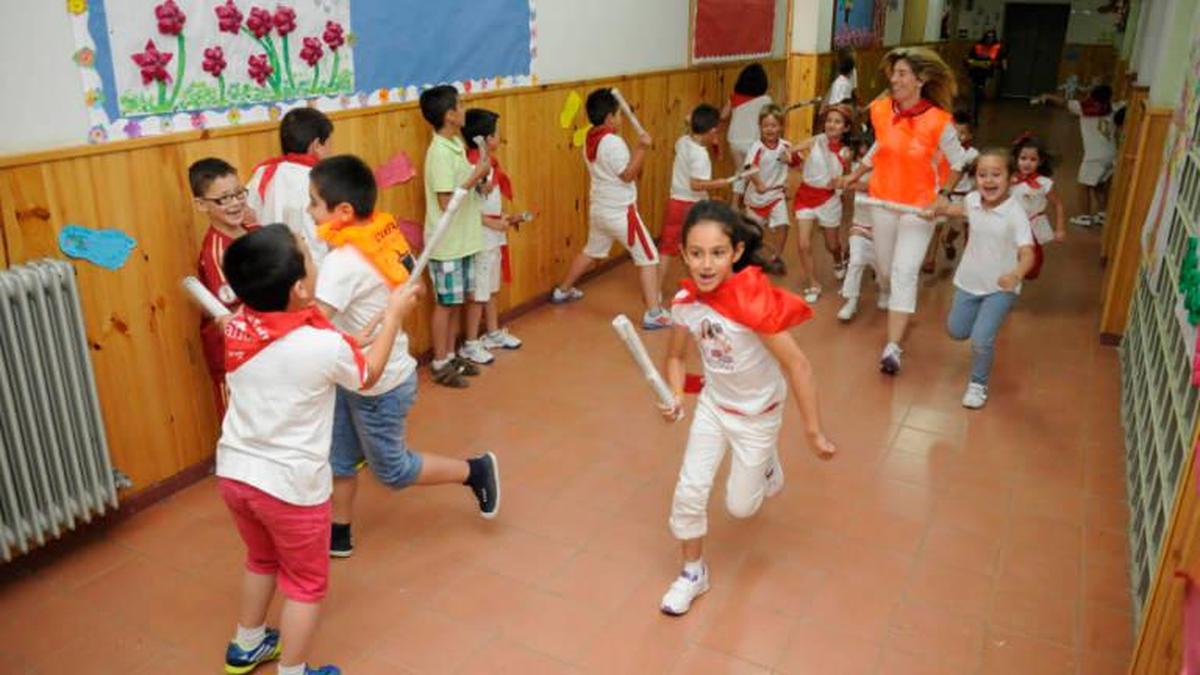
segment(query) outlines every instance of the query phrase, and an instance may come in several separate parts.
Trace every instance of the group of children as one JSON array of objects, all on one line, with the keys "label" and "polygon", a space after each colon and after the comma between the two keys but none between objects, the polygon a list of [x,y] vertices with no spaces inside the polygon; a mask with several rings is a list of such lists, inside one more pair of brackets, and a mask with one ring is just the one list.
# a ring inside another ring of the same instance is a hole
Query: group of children
[{"label": "group of children", "polygon": [[[276,658],[284,675],[336,675],[338,668],[306,665],[332,557],[349,557],[357,474],[364,464],[387,486],[459,484],[469,487],[484,518],[494,518],[501,504],[498,459],[490,452],[464,461],[415,451],[405,445],[406,420],[416,398],[417,370],[402,325],[425,291],[422,283],[409,283],[415,255],[394,217],[378,210],[374,172],[358,157],[332,154],[333,124],[317,110],[302,107],[285,115],[279,131],[283,154],[259,165],[245,188],[229,163],[213,158],[197,161],[188,171],[196,207],[210,219],[199,262],[201,280],[234,314],[222,320],[205,320],[200,332],[224,422],[216,456],[219,488],[248,550],[236,635],[226,650],[226,672],[247,673]],[[813,368],[787,329],[808,320],[820,295],[811,246],[812,227],[819,225],[846,303],[837,316],[847,322],[856,314],[863,273],[870,266],[884,290],[887,272],[876,265],[872,221],[846,209],[865,172],[854,168],[867,155],[853,90],[853,61],[845,62],[818,117],[821,133],[794,145],[781,137],[785,112],[770,100],[762,66],[746,68],[725,111],[701,103],[688,115],[688,132],[678,139],[662,235],[657,247],[637,209],[637,185],[652,138],[643,133],[632,152],[622,138],[620,101],[609,88],[592,91],[585,105],[592,127],[582,151],[590,179],[589,239],[549,298],[559,304],[583,298],[574,283],[619,240],[638,267],[646,330],[671,328],[665,375],[676,399],[661,410],[670,421],[683,416],[682,393],[696,390],[684,367],[688,335],[698,343],[704,374],[668,524],[682,544],[683,568],[662,599],[662,612],[683,615],[710,584],[702,553],[708,498],[727,446],[733,450],[726,499],[731,514],[747,518],[784,486],[777,444],[787,395],[795,396],[809,446],[823,460],[837,453],[821,426]],[[420,110],[434,132],[425,160],[426,233],[430,233],[459,190],[467,195],[431,255],[433,381],[457,388],[493,358],[489,350],[518,348],[521,342],[499,327],[495,301],[505,265],[505,232],[520,219],[504,213],[502,198],[512,198],[511,182],[496,160],[499,115],[484,109],[464,110],[454,87],[438,86],[421,94]],[[947,234],[930,243],[953,260],[959,222],[969,237],[953,281],[956,289],[946,328],[953,339],[972,339],[974,359],[963,406],[976,409],[985,405],[997,331],[1026,279],[1037,277],[1041,245],[1065,237],[1063,205],[1053,191],[1049,155],[1037,139],[1025,135],[1009,149],[972,150],[969,120],[955,116],[955,129],[968,161],[962,180],[920,217],[947,219]],[[782,255],[793,215],[797,222],[801,296],[773,285],[764,273],[783,274]],[[714,179],[711,153],[725,120],[737,173]],[[676,256],[686,274],[668,307],[662,301],[662,285]],[[286,599],[279,630],[265,627],[266,610],[277,584]],[[802,172],[790,214],[787,191],[791,170]],[[709,199],[709,191],[732,187],[731,203]],[[467,340],[455,349],[464,317]]]}]

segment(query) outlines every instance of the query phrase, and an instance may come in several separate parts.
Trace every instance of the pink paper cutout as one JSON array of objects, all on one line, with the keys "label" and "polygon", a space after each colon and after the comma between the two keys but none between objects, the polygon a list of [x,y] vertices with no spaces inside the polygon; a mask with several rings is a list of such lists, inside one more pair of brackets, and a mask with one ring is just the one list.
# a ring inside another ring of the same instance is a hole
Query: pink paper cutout
[{"label": "pink paper cutout", "polygon": [[375,170],[375,176],[379,188],[385,188],[404,183],[415,177],[416,171],[412,161],[404,151],[400,151],[391,158],[380,165]]},{"label": "pink paper cutout", "polygon": [[1183,667],[1180,675],[1200,675],[1200,593],[1197,593],[1194,581],[1186,572],[1176,570],[1175,575],[1183,580],[1185,585],[1183,609]]},{"label": "pink paper cutout", "polygon": [[397,224],[403,235],[407,241],[411,250],[418,255],[423,248],[424,242],[424,229],[423,225],[407,219],[398,219]]}]

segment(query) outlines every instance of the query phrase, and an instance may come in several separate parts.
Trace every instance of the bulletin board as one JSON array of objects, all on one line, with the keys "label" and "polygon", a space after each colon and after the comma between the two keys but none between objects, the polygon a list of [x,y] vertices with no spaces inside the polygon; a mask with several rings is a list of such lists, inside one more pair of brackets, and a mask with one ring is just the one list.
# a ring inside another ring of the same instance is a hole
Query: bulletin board
[{"label": "bulletin board", "polygon": [[776,0],[693,0],[691,61],[695,63],[714,62],[767,57],[772,54],[775,31],[776,11]]},{"label": "bulletin board", "polygon": [[217,127],[278,119],[289,108],[306,105],[329,111],[366,107],[418,98],[421,89],[448,82],[467,92],[532,84],[536,47],[536,15],[533,0],[297,0],[281,3],[240,0],[66,0],[75,36],[74,60],[80,71],[90,122],[88,141],[95,143],[189,129]]}]

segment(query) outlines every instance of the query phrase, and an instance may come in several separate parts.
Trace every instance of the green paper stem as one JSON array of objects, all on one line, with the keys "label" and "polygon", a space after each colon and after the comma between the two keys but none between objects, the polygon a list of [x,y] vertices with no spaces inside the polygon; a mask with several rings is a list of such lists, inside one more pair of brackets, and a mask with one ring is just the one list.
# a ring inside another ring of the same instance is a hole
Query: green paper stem
[{"label": "green paper stem", "polygon": [[184,35],[182,31],[176,35],[177,41],[177,67],[175,81],[170,100],[170,107],[174,109],[176,101],[181,90],[184,78],[186,62],[186,45]]},{"label": "green paper stem", "polygon": [[313,67],[313,76],[312,89],[313,93],[319,92],[320,74],[320,60],[318,59],[315,63]]},{"label": "green paper stem", "polygon": [[334,57],[332,69],[329,80],[328,86],[332,92],[336,90],[336,82],[338,74],[340,62],[340,53],[334,49]]},{"label": "green paper stem", "polygon": [[284,34],[281,38],[282,42],[283,58],[288,84],[293,90],[295,87],[290,59],[289,36]]}]

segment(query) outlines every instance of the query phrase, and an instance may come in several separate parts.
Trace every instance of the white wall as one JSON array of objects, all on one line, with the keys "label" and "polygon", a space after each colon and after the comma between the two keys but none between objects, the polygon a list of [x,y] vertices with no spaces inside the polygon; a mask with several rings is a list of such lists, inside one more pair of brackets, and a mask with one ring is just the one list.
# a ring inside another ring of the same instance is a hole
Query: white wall
[{"label": "white wall", "polygon": [[[1115,16],[1111,14],[1100,14],[1095,10],[1107,4],[1107,0],[1070,0],[1072,12],[1069,20],[1066,42],[1074,44],[1104,44],[1111,43],[1115,32]],[[977,40],[986,28],[996,28],[1003,36],[1003,28],[1006,0],[975,0],[973,11],[967,11],[964,5],[960,5],[958,28],[968,30],[968,39]],[[1045,4],[1069,4],[1063,0],[1022,0],[1022,2]]]},{"label": "white wall", "polygon": [[[537,2],[538,55],[534,72],[541,82],[564,81],[685,67],[688,59],[689,0],[541,0]],[[0,155],[85,143],[88,125],[80,75],[70,57],[76,47],[63,0],[0,0],[0,83],[5,91],[20,93],[20,103],[0,106],[0,127],[7,131],[0,139]],[[784,56],[787,24],[787,0],[777,0],[773,56]]]},{"label": "white wall", "polygon": [[884,46],[893,46],[901,44],[904,19],[905,5],[904,7],[905,0],[899,0],[894,7],[889,4],[885,20],[885,32],[883,42]]},{"label": "white wall", "polygon": [[792,15],[792,35],[791,52],[796,53],[821,53],[831,51],[832,40],[834,4],[833,0],[794,0]]}]

